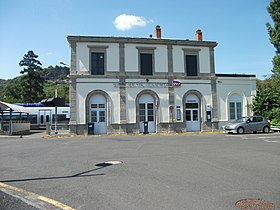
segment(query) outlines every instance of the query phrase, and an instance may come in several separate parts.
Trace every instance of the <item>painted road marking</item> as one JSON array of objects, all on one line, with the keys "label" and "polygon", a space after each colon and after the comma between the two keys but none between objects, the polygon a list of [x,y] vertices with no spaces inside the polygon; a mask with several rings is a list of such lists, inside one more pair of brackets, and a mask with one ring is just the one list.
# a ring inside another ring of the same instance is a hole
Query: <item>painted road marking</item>
[{"label": "painted road marking", "polygon": [[273,143],[280,143],[280,140],[276,141],[278,140],[264,140],[264,142]]},{"label": "painted road marking", "polygon": [[280,139],[280,136],[263,136],[265,137],[261,136],[263,137],[258,137],[258,138],[262,139],[271,138],[269,139],[273,138]]},{"label": "painted road marking", "polygon": [[[62,203],[54,200],[25,190],[5,184],[0,182],[0,190],[13,196],[16,194],[15,198],[16,197],[19,198],[21,197],[23,201],[27,202],[28,204],[33,203],[35,207],[42,205],[42,203],[41,201],[45,202],[47,205],[43,204],[43,209],[54,209],[53,207],[55,206],[56,208],[64,210],[74,210],[73,208]],[[49,208],[46,206],[50,206]],[[35,200],[35,204],[34,202]]]}]

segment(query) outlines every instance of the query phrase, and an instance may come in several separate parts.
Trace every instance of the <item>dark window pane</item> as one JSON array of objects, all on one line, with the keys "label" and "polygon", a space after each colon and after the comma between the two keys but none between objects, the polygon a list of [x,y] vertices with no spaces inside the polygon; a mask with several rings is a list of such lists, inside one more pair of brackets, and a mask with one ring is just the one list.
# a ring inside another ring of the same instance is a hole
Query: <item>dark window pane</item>
[{"label": "dark window pane", "polygon": [[242,109],[241,102],[236,102],[237,115],[237,119],[241,118],[242,116]]},{"label": "dark window pane", "polygon": [[68,123],[69,121],[69,119],[67,119],[65,114],[58,114],[57,117],[58,122],[61,123]]},{"label": "dark window pane", "polygon": [[148,103],[148,109],[153,109],[153,104],[152,103]]},{"label": "dark window pane", "polygon": [[197,71],[198,73],[197,66],[197,56],[195,55],[186,55],[186,70],[187,76],[197,76]]},{"label": "dark window pane", "polygon": [[97,122],[97,111],[92,111],[91,114],[91,122]]},{"label": "dark window pane", "polygon": [[105,111],[100,111],[99,114],[99,122],[105,122]]},{"label": "dark window pane", "polygon": [[232,120],[236,119],[235,116],[235,103],[234,102],[230,102],[230,120]]},{"label": "dark window pane", "polygon": [[186,103],[186,108],[198,108],[198,103]]},{"label": "dark window pane", "polygon": [[50,122],[50,118],[49,120],[50,116],[48,115],[46,115],[46,122]]},{"label": "dark window pane", "polygon": [[29,115],[30,124],[37,124],[37,115]]},{"label": "dark window pane", "polygon": [[191,111],[190,110],[186,110],[186,121],[191,121]]},{"label": "dark window pane", "polygon": [[145,109],[145,104],[141,103],[143,104],[139,104],[139,109]]},{"label": "dark window pane", "polygon": [[44,116],[42,114],[40,117],[40,123],[43,124],[44,122]]},{"label": "dark window pane", "polygon": [[154,117],[152,116],[148,116],[148,121],[154,121]]},{"label": "dark window pane", "polygon": [[140,117],[140,122],[141,122],[145,121],[145,117],[146,116],[142,115]]},{"label": "dark window pane", "polygon": [[148,110],[148,114],[149,116],[153,115],[153,110]]},{"label": "dark window pane", "polygon": [[99,104],[98,107],[101,108],[105,108],[105,104]]},{"label": "dark window pane", "polygon": [[193,121],[198,121],[198,110],[193,110]]},{"label": "dark window pane", "polygon": [[[68,123],[69,121],[69,119],[67,119],[65,114],[57,114],[57,122],[60,123]],[[52,123],[55,123],[55,114],[53,114],[52,117]]]},{"label": "dark window pane", "polygon": [[97,104],[91,104],[91,108],[97,108]]},{"label": "dark window pane", "polygon": [[152,54],[145,54],[141,53],[140,56],[140,71],[141,75],[152,75],[153,71],[152,70]]},{"label": "dark window pane", "polygon": [[97,53],[93,52],[91,55],[91,62],[92,66],[91,73],[94,75],[104,75],[104,53]]},{"label": "dark window pane", "polygon": [[144,116],[145,114],[145,110],[139,110],[139,114]]}]

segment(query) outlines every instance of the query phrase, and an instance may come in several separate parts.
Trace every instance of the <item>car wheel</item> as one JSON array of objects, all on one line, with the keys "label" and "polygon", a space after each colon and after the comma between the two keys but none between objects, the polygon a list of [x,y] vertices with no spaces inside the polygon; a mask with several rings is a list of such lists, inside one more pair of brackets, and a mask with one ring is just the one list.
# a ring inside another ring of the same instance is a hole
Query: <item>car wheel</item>
[{"label": "car wheel", "polygon": [[270,130],[268,126],[265,126],[263,129],[264,134],[265,133],[268,133]]},{"label": "car wheel", "polygon": [[238,135],[239,134],[243,134],[244,132],[244,128],[243,127],[239,127],[237,130]]}]

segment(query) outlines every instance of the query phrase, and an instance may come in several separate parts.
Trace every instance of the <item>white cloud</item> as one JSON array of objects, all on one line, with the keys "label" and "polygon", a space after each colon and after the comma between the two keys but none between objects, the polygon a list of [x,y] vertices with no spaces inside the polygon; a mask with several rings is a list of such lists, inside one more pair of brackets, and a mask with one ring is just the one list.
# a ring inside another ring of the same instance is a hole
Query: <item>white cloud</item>
[{"label": "white cloud", "polygon": [[147,22],[145,18],[143,17],[131,15],[123,14],[122,14],[115,18],[115,19],[113,23],[115,25],[116,29],[124,31],[126,30],[130,30],[132,27],[137,26],[146,26]]},{"label": "white cloud", "polygon": [[54,54],[51,52],[49,52],[45,55],[50,56]]}]

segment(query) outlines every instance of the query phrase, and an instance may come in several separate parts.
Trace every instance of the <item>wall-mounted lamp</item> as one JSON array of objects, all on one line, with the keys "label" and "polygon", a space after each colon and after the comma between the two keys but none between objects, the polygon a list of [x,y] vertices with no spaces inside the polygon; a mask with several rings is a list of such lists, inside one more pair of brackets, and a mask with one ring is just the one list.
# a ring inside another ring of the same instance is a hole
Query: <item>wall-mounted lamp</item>
[{"label": "wall-mounted lamp", "polygon": [[59,61],[60,64],[68,67],[70,66],[62,61]]}]

